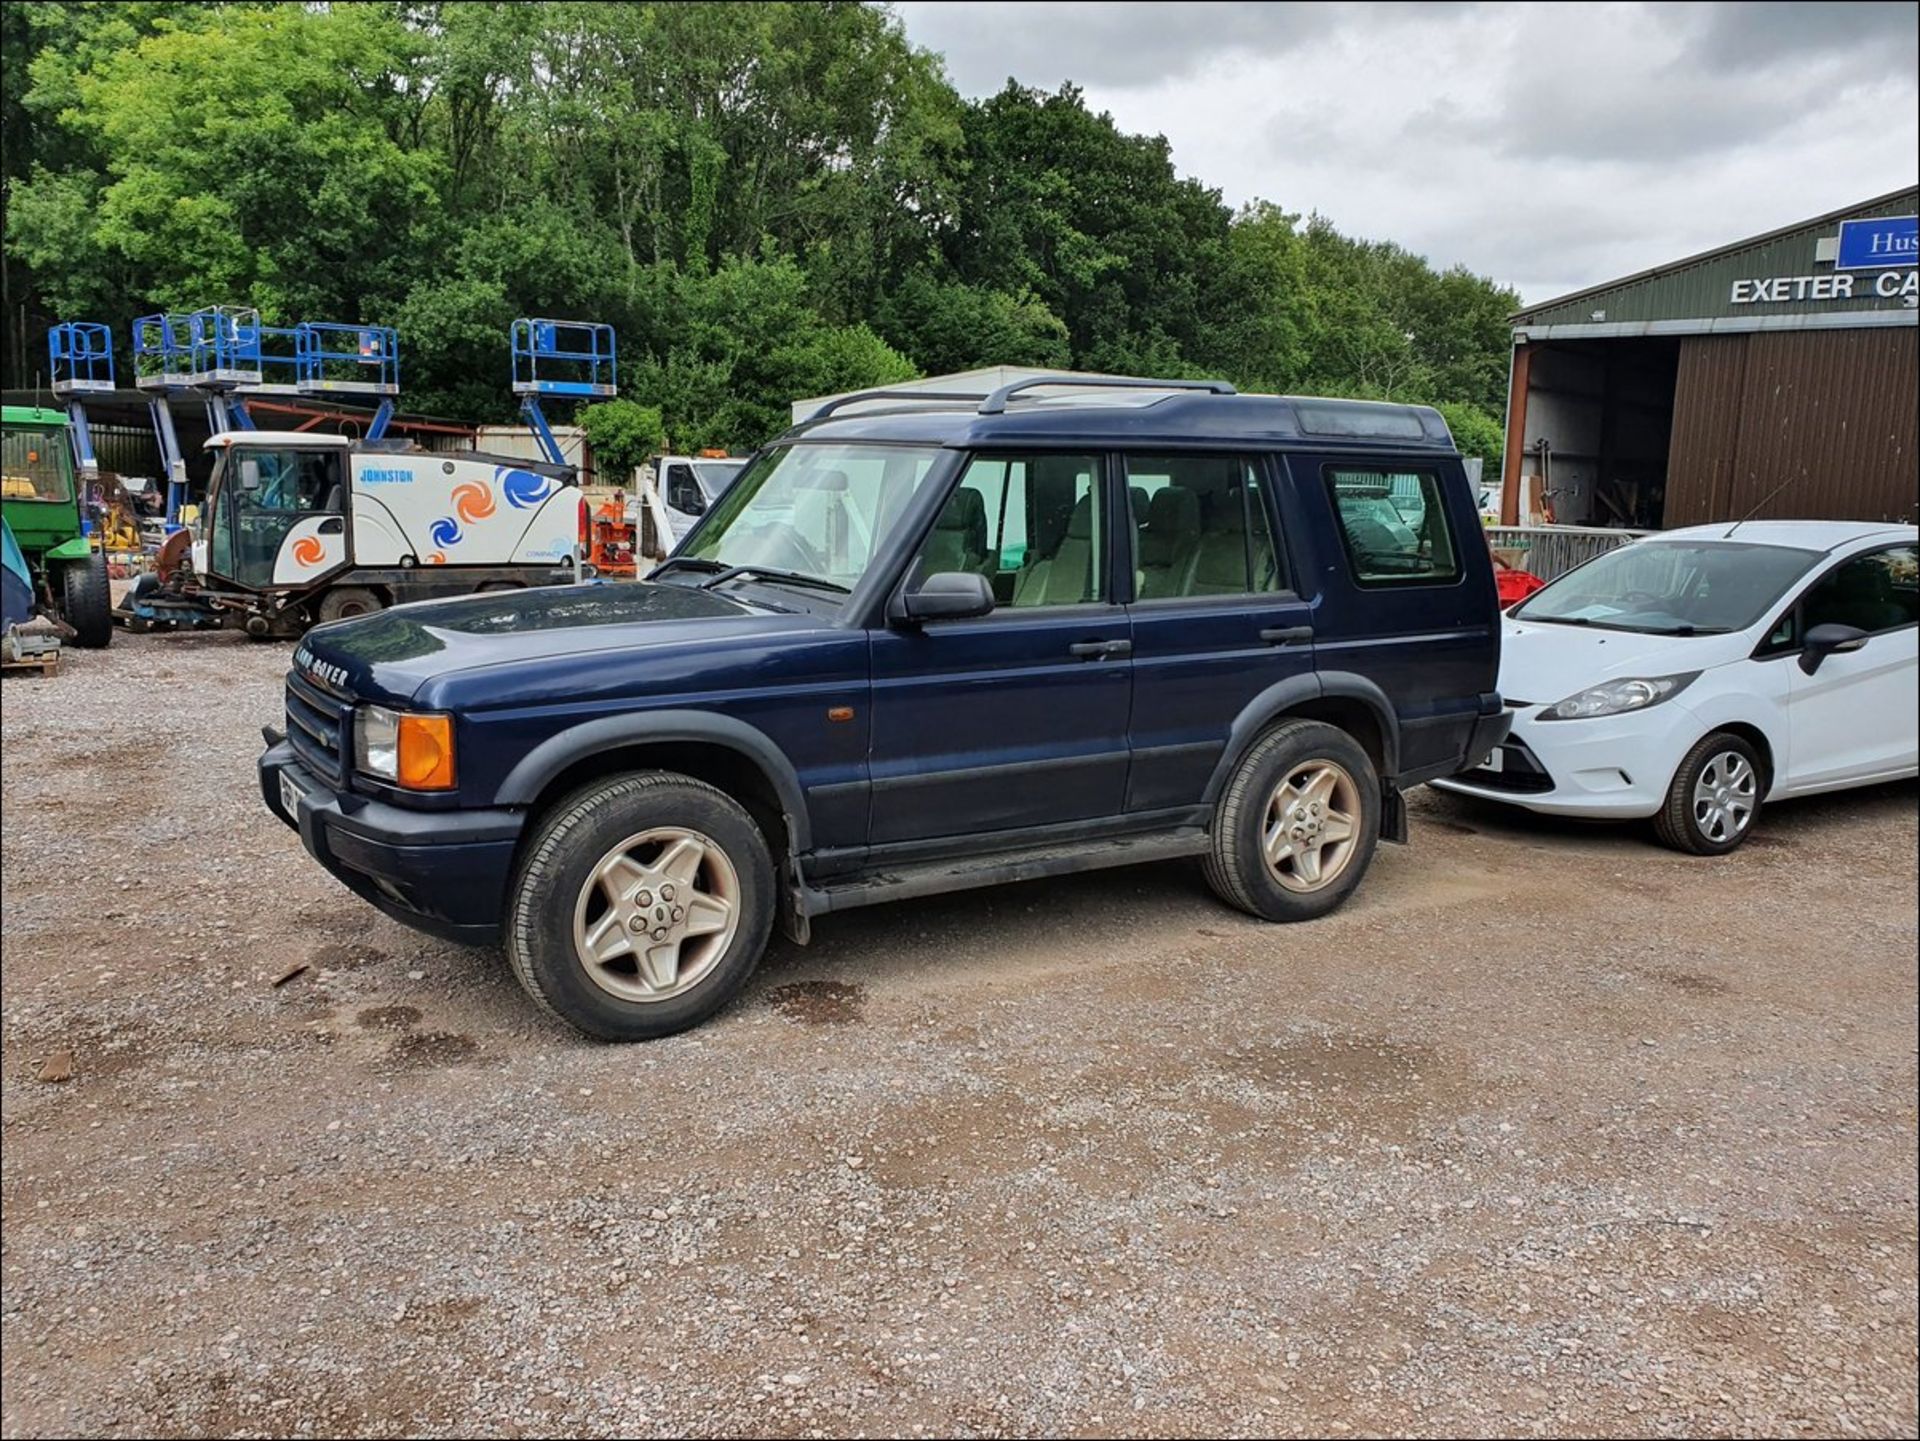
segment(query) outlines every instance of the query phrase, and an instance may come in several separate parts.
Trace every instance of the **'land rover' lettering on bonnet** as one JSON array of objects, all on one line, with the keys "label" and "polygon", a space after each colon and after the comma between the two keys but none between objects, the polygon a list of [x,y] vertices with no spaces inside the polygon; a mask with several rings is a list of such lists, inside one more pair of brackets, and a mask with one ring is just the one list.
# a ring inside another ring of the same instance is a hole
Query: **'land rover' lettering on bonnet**
[{"label": "'land rover' lettering on bonnet", "polygon": [[319,660],[303,645],[296,650],[293,658],[296,669],[303,670],[332,689],[344,691],[347,687],[348,673],[345,667]]}]

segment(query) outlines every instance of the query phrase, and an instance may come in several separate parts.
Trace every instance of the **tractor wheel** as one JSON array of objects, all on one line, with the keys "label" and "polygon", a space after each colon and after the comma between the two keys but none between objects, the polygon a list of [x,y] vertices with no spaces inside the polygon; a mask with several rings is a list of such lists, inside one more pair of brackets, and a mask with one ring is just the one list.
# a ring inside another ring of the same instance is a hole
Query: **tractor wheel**
[{"label": "tractor wheel", "polygon": [[83,648],[104,648],[111,642],[113,631],[111,596],[106,557],[103,552],[95,551],[85,560],[63,562],[60,567],[62,617],[76,631],[75,644]]}]

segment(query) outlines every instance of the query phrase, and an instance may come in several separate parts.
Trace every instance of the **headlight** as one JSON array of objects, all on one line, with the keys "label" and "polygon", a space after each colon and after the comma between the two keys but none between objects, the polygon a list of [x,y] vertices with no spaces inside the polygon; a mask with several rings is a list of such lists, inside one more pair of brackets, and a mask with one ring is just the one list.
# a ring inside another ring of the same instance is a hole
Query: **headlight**
[{"label": "headlight", "polygon": [[1653,678],[1637,678],[1611,681],[1582,691],[1561,701],[1545,710],[1538,719],[1559,720],[1594,718],[1641,710],[1671,698],[1685,688],[1700,672],[1694,672]]},{"label": "headlight", "polygon": [[412,790],[448,790],[455,784],[451,718],[443,714],[397,713],[379,706],[365,705],[356,708],[354,723],[355,766],[364,773]]},{"label": "headlight", "polygon": [[371,776],[390,781],[398,780],[398,713],[378,706],[363,705],[356,709],[354,720],[355,762],[357,769]]}]

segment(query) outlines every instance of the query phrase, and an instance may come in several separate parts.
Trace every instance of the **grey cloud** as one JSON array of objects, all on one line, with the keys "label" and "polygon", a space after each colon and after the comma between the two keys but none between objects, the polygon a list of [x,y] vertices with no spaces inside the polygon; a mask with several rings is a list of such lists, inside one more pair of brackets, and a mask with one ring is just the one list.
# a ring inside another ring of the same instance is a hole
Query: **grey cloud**
[{"label": "grey cloud", "polygon": [[1912,3],[1855,3],[1832,0],[1819,4],[1727,3],[1690,7],[1680,17],[1694,35],[1688,52],[1690,60],[1714,69],[1769,68],[1793,64],[1814,56],[1846,56],[1863,76],[1888,77],[1911,74],[1920,62],[1920,7]]},{"label": "grey cloud", "polygon": [[1465,5],[1290,3],[1250,4],[1192,0],[1172,6],[1142,3],[904,3],[895,6],[915,41],[944,53],[952,80],[964,94],[996,92],[1010,77],[1049,88],[1065,79],[1088,87],[1127,88],[1152,85],[1189,76],[1209,61],[1236,54],[1281,55],[1353,24],[1376,24],[1441,17],[1472,7]]}]

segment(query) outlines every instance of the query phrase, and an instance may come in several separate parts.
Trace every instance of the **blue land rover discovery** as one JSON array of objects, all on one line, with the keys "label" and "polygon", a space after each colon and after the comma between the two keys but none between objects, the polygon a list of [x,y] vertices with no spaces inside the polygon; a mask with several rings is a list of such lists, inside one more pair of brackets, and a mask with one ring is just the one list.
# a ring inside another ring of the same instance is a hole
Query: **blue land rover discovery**
[{"label": "blue land rover discovery", "polygon": [[1495,581],[1467,479],[1443,420],[1430,408],[1237,394],[1220,382],[1071,380],[1014,384],[982,399],[871,392],[829,404],[760,453],[672,556],[644,582],[535,589],[405,606],[310,631],[287,678],[285,735],[269,728],[259,771],[264,799],[333,875],[370,904],[439,937],[503,945],[526,991],[558,1017],[598,1038],[654,1038],[695,1024],[727,1004],[757,964],[776,921],[802,942],[816,916],[877,902],[1099,867],[1196,857],[1224,901],[1270,921],[1308,920],[1336,908],[1364,876],[1378,839],[1405,840],[1402,788],[1476,764],[1503,736]]}]

